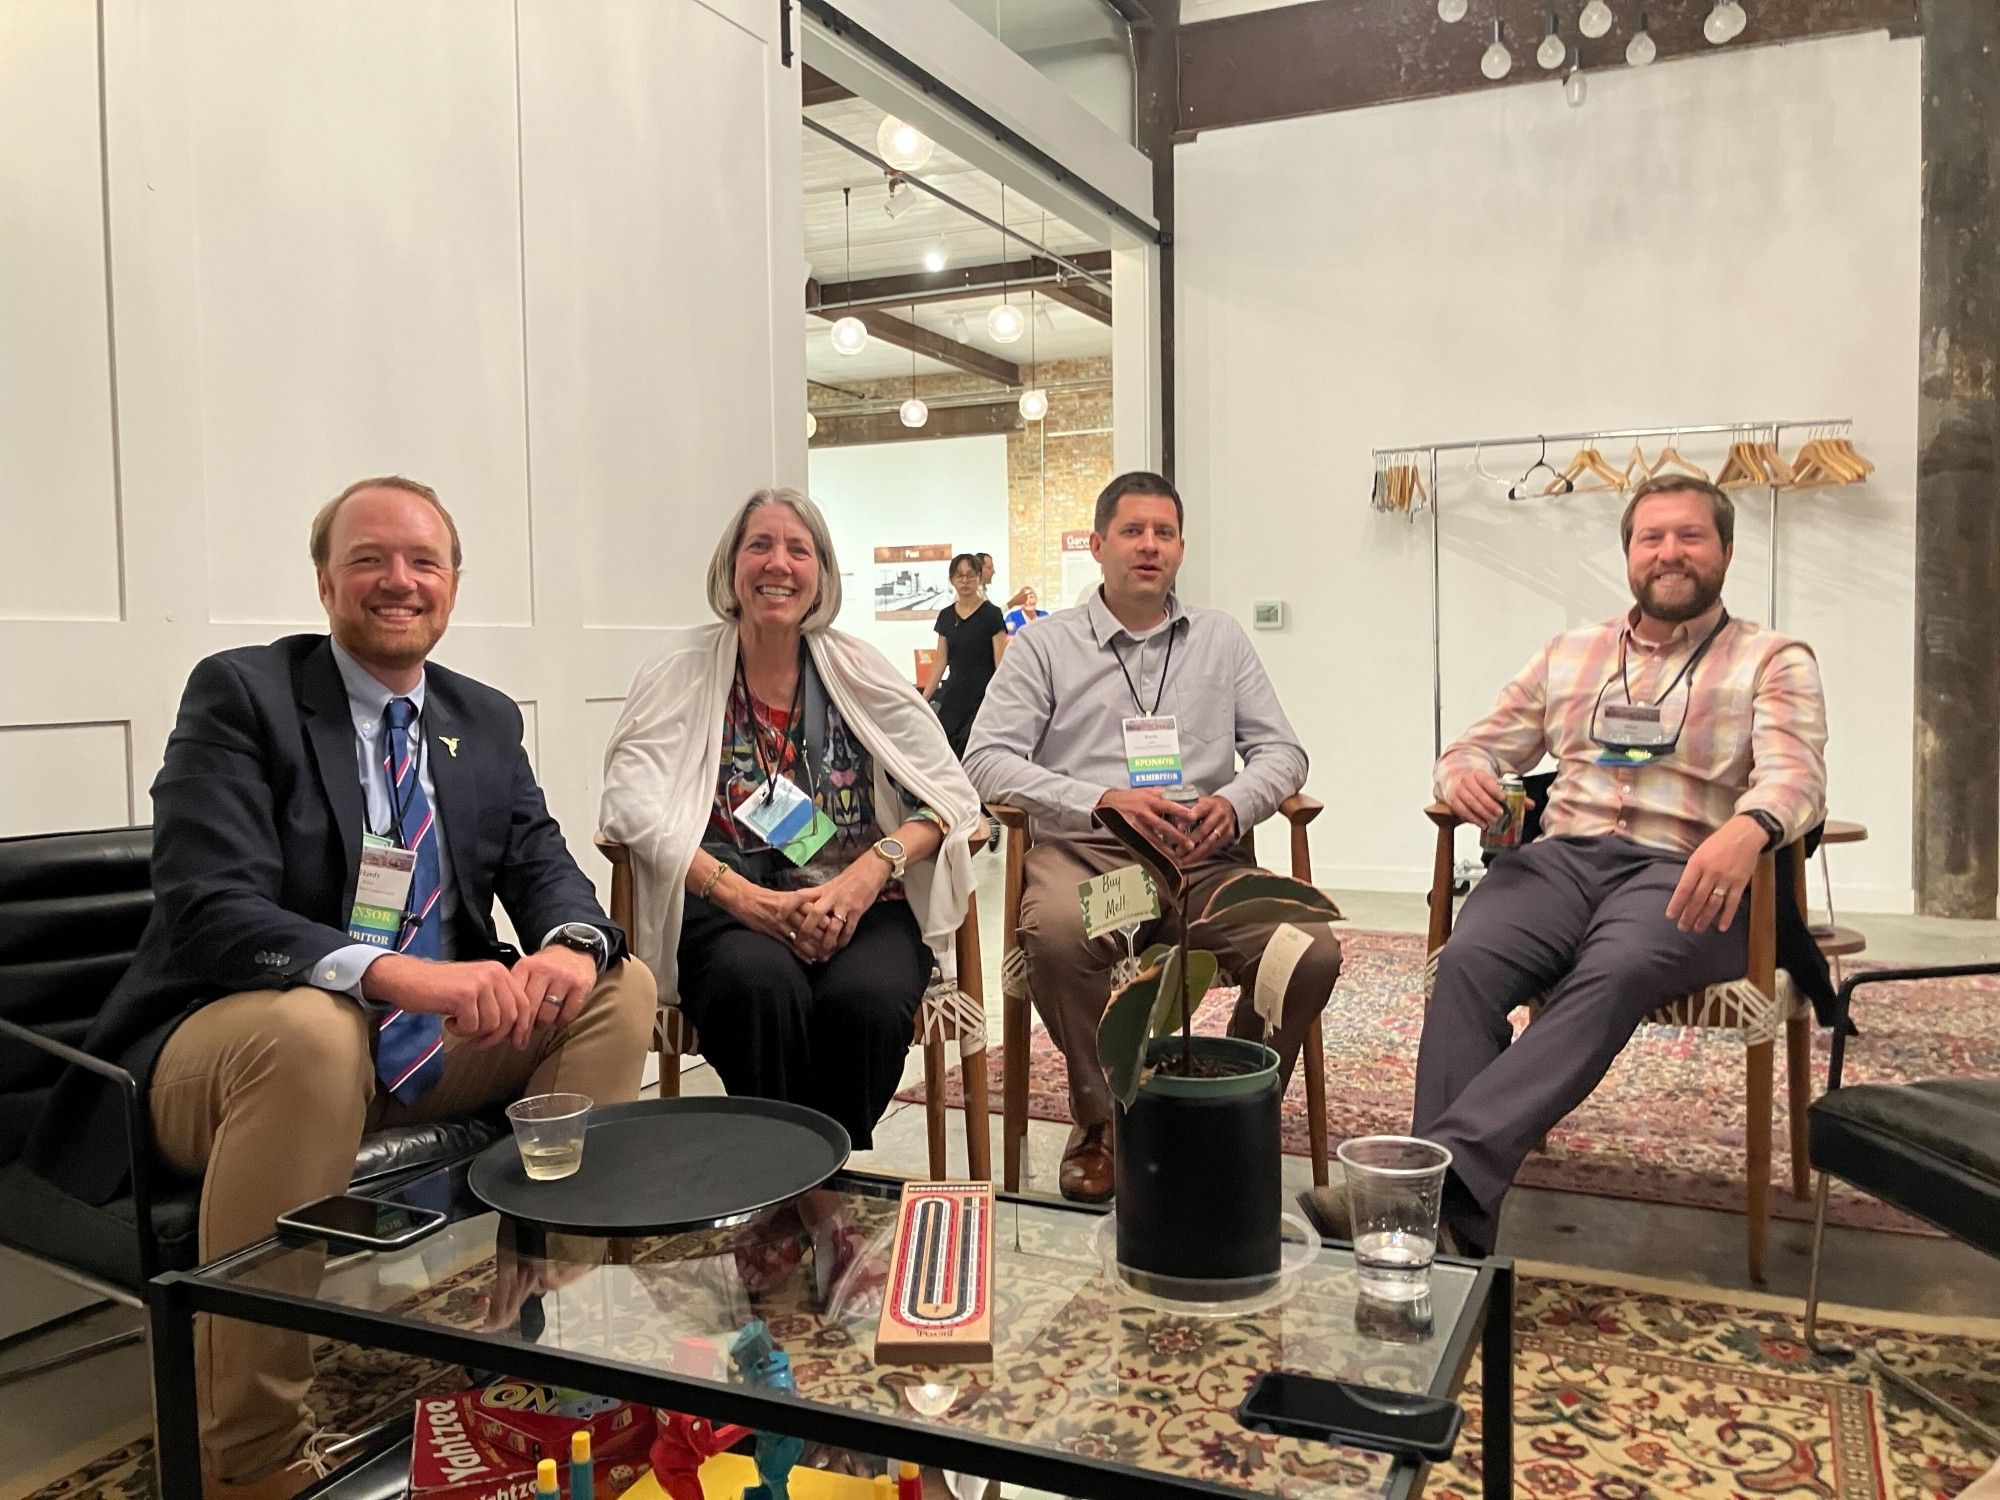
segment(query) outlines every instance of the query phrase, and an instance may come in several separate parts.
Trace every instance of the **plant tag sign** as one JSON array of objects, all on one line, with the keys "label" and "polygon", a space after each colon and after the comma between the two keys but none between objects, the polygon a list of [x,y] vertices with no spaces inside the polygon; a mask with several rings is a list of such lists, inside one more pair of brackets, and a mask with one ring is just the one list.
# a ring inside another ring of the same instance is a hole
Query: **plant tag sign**
[{"label": "plant tag sign", "polygon": [[1077,887],[1086,938],[1093,939],[1121,928],[1134,927],[1158,917],[1160,913],[1159,897],[1153,879],[1141,865],[1133,864],[1083,882]]},{"label": "plant tag sign", "polygon": [[1275,1032],[1282,1020],[1285,994],[1296,966],[1311,945],[1311,934],[1292,924],[1281,924],[1269,939],[1258,972],[1252,1006],[1265,1023],[1267,1037]]}]

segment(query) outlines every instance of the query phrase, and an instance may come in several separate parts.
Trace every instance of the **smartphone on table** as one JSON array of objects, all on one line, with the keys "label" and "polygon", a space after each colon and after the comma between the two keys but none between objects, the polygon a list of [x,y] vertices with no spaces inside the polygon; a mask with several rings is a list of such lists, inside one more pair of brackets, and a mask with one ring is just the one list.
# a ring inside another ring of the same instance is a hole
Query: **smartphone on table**
[{"label": "smartphone on table", "polygon": [[277,1228],[295,1235],[322,1239],[336,1244],[369,1249],[390,1249],[409,1244],[438,1229],[447,1219],[440,1211],[350,1193],[329,1196],[301,1205],[277,1217]]},{"label": "smartphone on table", "polygon": [[1444,1398],[1389,1390],[1280,1370],[1261,1373],[1236,1411],[1237,1419],[1246,1427],[1288,1436],[1318,1439],[1435,1461],[1449,1459],[1464,1419],[1459,1404]]}]

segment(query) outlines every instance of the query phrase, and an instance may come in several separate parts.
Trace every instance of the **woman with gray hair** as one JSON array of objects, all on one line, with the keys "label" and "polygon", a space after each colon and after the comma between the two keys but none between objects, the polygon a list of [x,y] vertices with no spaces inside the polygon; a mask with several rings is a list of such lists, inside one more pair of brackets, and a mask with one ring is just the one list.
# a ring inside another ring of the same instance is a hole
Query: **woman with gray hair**
[{"label": "woman with gray hair", "polygon": [[924,701],[871,645],[830,627],[841,603],[840,573],[821,511],[798,490],[769,488],[752,495],[726,527],[707,572],[708,603],[722,623],[684,629],[638,673],[607,752],[602,831],[631,848],[636,881],[633,947],[654,969],[663,1003],[680,1005],[730,1094],[787,1099],[837,1119],[861,1149],[893,1096],[927,984],[955,985],[951,944],[974,885],[967,837],[980,825],[978,798]]}]

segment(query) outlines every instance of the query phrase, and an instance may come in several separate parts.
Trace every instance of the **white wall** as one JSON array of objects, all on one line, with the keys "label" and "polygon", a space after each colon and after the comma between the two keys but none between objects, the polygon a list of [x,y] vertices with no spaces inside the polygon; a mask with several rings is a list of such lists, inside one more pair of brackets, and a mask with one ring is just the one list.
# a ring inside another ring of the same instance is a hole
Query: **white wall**
[{"label": "white wall", "polygon": [[901,675],[912,676],[915,648],[936,646],[934,622],[875,620],[872,603],[876,546],[947,543],[954,552],[990,552],[1003,564],[1008,554],[1008,471],[1004,434],[815,449],[809,456],[811,493],[826,514],[843,575],[844,599],[838,626],[873,643]]},{"label": "white wall", "polygon": [[[1190,498],[1191,593],[1246,618],[1254,598],[1288,600],[1289,629],[1255,638],[1313,757],[1312,786],[1331,808],[1315,839],[1319,878],[1331,884],[1420,890],[1428,883],[1429,827],[1422,820],[1432,749],[1428,519],[1412,524],[1368,510],[1371,447],[1512,433],[1793,416],[1852,416],[1858,443],[1881,467],[1870,486],[1784,497],[1778,623],[1817,647],[1828,692],[1830,803],[1836,815],[1868,823],[1872,841],[1833,852],[1837,899],[1847,909],[1910,910],[1914,447],[1917,385],[1920,43],[1867,36],[1745,51],[1593,77],[1586,106],[1572,111],[1551,83],[1206,134],[1177,154],[1181,486]],[[1546,634],[1629,603],[1617,552],[1615,496],[1510,504],[1461,466],[1442,484],[1444,735],[1458,733]],[[1739,614],[1765,616],[1762,498],[1742,518],[1729,599]]]},{"label": "white wall", "polygon": [[492,683],[522,702],[531,756],[584,869],[603,874],[590,845],[605,734],[657,626],[702,618],[699,573],[723,514],[755,486],[803,479],[797,72],[779,66],[775,7],[753,0],[524,0],[515,8],[478,1],[109,0],[101,9],[69,0],[10,0],[0,8],[0,556],[0,835],[140,822],[187,671],[199,656],[323,625],[304,541],[316,505],[356,476],[398,470],[437,485],[464,533],[468,573],[440,661]]}]

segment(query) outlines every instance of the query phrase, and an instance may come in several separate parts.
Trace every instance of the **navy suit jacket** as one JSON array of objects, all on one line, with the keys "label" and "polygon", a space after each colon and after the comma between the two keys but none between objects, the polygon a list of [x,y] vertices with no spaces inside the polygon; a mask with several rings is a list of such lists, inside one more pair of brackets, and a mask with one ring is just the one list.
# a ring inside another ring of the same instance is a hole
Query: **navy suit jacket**
[{"label": "navy suit jacket", "polygon": [[[153,909],[131,964],[97,1015],[83,1050],[120,1064],[144,1082],[173,1027],[202,1005],[231,993],[305,985],[316,962],[352,941],[347,931],[364,831],[364,806],[349,702],[326,635],[301,635],[209,656],[192,671],[154,788]],[[625,936],[608,920],[549,812],[525,755],[521,711],[505,694],[433,663],[427,664],[424,731],[430,740],[429,766],[457,897],[455,957],[513,962],[517,952],[500,941],[491,916],[496,896],[527,943],[565,922],[586,922],[606,934],[612,963],[626,956]],[[52,1096],[26,1154],[34,1169],[87,1202],[103,1203],[121,1192],[129,1175],[123,1108],[115,1089],[73,1068]]]}]

